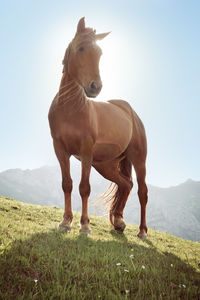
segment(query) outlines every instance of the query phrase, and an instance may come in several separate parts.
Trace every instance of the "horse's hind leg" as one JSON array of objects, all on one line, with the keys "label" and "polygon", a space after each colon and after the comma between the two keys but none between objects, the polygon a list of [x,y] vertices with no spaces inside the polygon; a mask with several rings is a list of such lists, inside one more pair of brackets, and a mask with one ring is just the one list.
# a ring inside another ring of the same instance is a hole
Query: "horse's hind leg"
[{"label": "horse's hind leg", "polygon": [[123,220],[123,211],[127,200],[131,189],[132,189],[132,181],[127,177],[122,174],[119,169],[119,163],[114,161],[114,162],[105,163],[97,164],[94,166],[97,171],[105,178],[115,183],[117,188],[111,195],[110,217],[111,224],[113,225],[116,230],[123,232],[126,226]]},{"label": "horse's hind leg", "polygon": [[73,218],[72,210],[71,205],[71,200],[72,184],[72,180],[70,174],[70,167],[69,154],[68,156],[64,148],[64,147],[60,141],[54,141],[54,148],[55,152],[60,164],[62,176],[62,188],[64,193],[65,199],[65,206],[63,218],[62,222],[59,224],[59,228],[62,229],[69,231],[71,230],[71,226]]},{"label": "horse's hind leg", "polygon": [[117,192],[116,193],[113,198],[113,200],[110,207],[110,216],[111,224],[113,224],[115,229],[115,230],[123,232],[126,226],[124,221],[123,218],[123,212],[129,195],[133,185],[131,180],[120,175],[120,178],[117,184],[118,186]]}]

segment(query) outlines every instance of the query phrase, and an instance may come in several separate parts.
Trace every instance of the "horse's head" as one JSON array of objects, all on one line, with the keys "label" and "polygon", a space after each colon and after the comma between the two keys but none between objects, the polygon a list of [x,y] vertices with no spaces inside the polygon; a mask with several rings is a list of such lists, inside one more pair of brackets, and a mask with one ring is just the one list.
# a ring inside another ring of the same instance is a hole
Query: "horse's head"
[{"label": "horse's head", "polygon": [[101,90],[102,84],[99,72],[99,62],[102,52],[100,48],[96,43],[97,40],[100,40],[107,36],[110,33],[96,34],[96,31],[91,28],[86,28],[84,18],[81,18],[79,22],[77,27],[77,31],[74,38],[67,48],[63,62],[64,67],[63,71],[66,72],[74,79],[84,88],[85,92],[88,97],[96,97]]}]

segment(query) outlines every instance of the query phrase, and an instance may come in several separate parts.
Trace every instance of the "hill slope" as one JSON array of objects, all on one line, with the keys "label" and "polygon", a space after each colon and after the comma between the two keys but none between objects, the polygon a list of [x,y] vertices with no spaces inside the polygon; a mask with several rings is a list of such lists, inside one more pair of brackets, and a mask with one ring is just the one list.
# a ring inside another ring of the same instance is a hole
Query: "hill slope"
[{"label": "hill slope", "polygon": [[131,225],[127,226],[124,234],[119,234],[112,230],[107,220],[100,217],[91,217],[92,234],[88,236],[79,234],[78,227],[80,215],[75,213],[73,228],[70,233],[63,232],[56,229],[62,217],[62,210],[55,207],[47,207],[19,202],[11,199],[0,197],[0,299],[109,299],[200,299],[200,244],[180,239],[165,233],[149,230],[149,237],[144,242],[136,237],[137,228]]},{"label": "hill slope", "polygon": [[[196,241],[200,241],[200,182],[189,180],[184,183],[170,188],[159,188],[154,186],[148,185],[149,193],[149,200],[147,208],[147,218],[148,226],[157,230],[167,232],[180,237]],[[30,170],[11,169],[0,173],[0,195],[14,198],[21,201],[46,205],[55,205],[62,208],[64,204],[63,197],[63,193],[61,187],[61,177],[59,167],[50,167],[46,166],[38,169]],[[139,202],[137,194],[137,184],[135,183],[131,194],[127,202],[124,215],[127,222],[138,225],[139,221],[140,211]],[[73,181],[73,185],[72,202],[74,211],[81,211],[81,202],[78,189],[80,178],[80,162],[73,160],[71,164],[71,170]],[[92,169],[91,180],[91,195],[90,199],[93,200],[107,189],[109,182]],[[106,212],[98,209],[99,207],[90,207],[90,213],[98,215]]]}]

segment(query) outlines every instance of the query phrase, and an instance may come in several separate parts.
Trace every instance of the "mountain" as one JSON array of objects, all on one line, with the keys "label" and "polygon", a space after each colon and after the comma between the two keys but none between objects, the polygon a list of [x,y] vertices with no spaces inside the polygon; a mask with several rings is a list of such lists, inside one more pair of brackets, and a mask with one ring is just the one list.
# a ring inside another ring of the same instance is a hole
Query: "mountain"
[{"label": "mountain", "polygon": [[[149,198],[147,209],[147,221],[149,227],[161,231],[170,233],[179,237],[196,241],[200,241],[200,183],[191,179],[177,186],[166,188],[159,188],[148,184]],[[61,187],[61,178],[59,166],[50,167],[46,166],[38,169],[31,170],[11,169],[0,173],[0,194],[5,196],[14,198],[21,201],[52,206],[64,207],[63,193]],[[130,196],[127,202],[124,214],[125,221],[132,224],[139,224],[140,212],[140,206],[137,194],[137,185],[134,181],[134,187]],[[78,190],[80,178],[80,163],[72,160],[71,167],[71,172],[73,181],[72,206],[74,211],[81,212],[81,201]],[[91,200],[96,198],[108,189],[109,182],[102,177],[94,170],[92,170],[91,177]],[[89,214],[105,215],[108,209],[98,204],[94,205],[94,201],[90,201],[89,210]]]},{"label": "mountain", "polygon": [[[147,219],[149,227],[162,231],[167,232],[179,237],[196,241],[200,241],[200,182],[196,182],[191,180],[189,180],[177,186],[166,188],[160,188],[149,185],[148,184],[149,198],[147,209]],[[137,218],[134,213],[134,221],[130,223],[137,224],[139,223],[139,201],[132,201],[131,196],[127,203],[127,208],[128,208],[125,212],[125,218],[130,222],[132,217],[132,211],[138,211]],[[137,198],[136,192],[134,190],[134,198]]]}]

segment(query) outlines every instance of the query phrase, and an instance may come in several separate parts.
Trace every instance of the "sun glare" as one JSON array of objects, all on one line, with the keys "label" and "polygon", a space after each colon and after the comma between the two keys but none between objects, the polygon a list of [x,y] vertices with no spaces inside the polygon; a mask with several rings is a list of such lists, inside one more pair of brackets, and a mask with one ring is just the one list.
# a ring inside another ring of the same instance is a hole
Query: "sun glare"
[{"label": "sun glare", "polygon": [[106,101],[112,99],[127,98],[132,91],[131,90],[136,82],[137,81],[137,77],[140,72],[139,65],[137,61],[140,55],[136,47],[131,44],[127,41],[126,37],[118,36],[112,36],[112,32],[111,35],[107,37],[103,40],[98,42],[99,46],[101,47],[103,54],[100,61],[100,73],[103,85],[102,91],[96,100]]},{"label": "sun glare", "polygon": [[97,98],[97,100],[105,101],[114,97],[115,97],[120,94],[120,89],[119,76],[120,78],[119,70],[124,67],[120,64],[122,64],[122,60],[120,58],[120,54],[122,50],[120,46],[120,42],[112,38],[112,39],[108,37],[103,40],[98,42],[98,43],[102,50],[103,54],[100,61],[100,73],[103,84],[103,86],[102,90],[100,94]]}]

